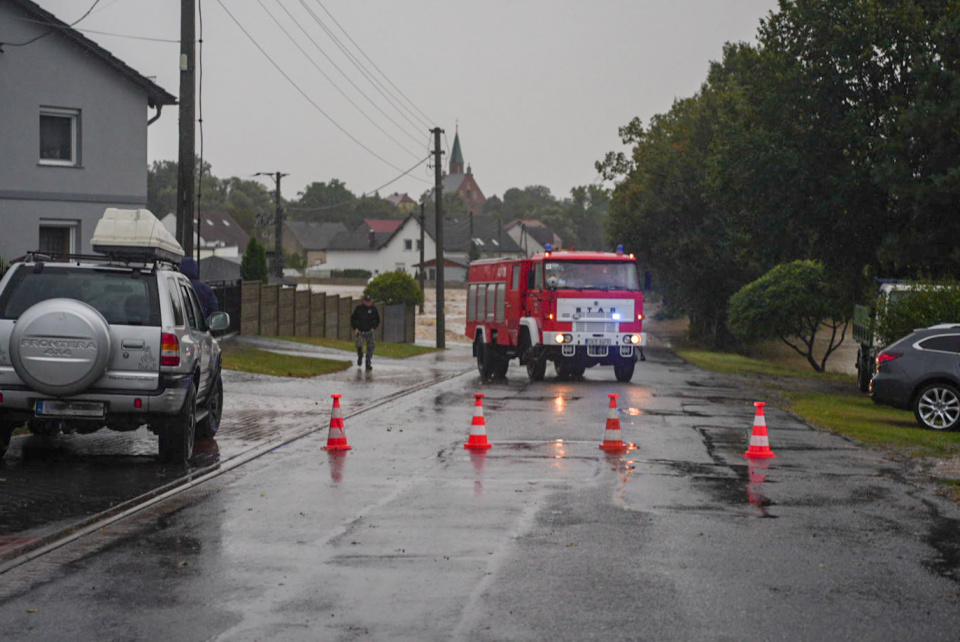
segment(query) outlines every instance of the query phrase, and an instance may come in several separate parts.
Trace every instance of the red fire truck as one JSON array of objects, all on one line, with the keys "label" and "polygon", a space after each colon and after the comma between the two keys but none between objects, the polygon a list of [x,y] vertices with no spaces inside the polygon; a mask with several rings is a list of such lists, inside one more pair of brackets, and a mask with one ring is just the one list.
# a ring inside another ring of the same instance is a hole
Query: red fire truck
[{"label": "red fire truck", "polygon": [[547,361],[553,361],[559,377],[580,377],[588,367],[612,364],[617,381],[627,382],[632,378],[637,359],[642,357],[646,336],[642,331],[643,299],[635,259],[619,246],[616,252],[551,251],[548,245],[545,251],[530,258],[478,260],[469,265],[466,334],[472,341],[479,372],[484,379],[505,376],[511,359],[518,358],[521,365],[525,365],[531,382],[543,380]]}]

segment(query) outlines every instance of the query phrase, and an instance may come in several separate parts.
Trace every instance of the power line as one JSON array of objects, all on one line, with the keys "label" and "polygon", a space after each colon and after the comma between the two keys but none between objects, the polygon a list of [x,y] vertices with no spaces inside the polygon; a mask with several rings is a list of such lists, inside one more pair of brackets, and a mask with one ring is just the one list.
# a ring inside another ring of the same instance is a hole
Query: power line
[{"label": "power line", "polygon": [[382,83],[379,83],[366,68],[343,44],[340,40],[310,8],[306,5],[305,0],[298,0],[314,20],[348,59],[361,73],[371,84],[376,91],[412,126],[416,129],[422,126],[412,121],[407,115],[395,102],[396,99],[388,95],[381,89]]},{"label": "power line", "polygon": [[[86,33],[138,40],[150,41],[166,43],[174,43],[179,44],[179,39],[170,39],[131,35],[112,32],[106,32],[97,30],[80,28],[75,28],[74,30],[82,33]],[[71,28],[70,25],[53,23],[46,21],[32,19],[18,16],[14,18],[24,22],[46,26],[55,29],[66,29]],[[98,9],[98,12],[111,6],[107,5]],[[10,45],[14,47],[20,45]]]},{"label": "power line", "polygon": [[370,154],[388,166],[398,171],[402,171],[400,168],[388,161],[364,144],[351,134],[328,114],[299,87],[296,83],[267,53],[256,40],[242,25],[234,15],[227,9],[222,0],[216,0],[220,6],[261,53],[294,88],[322,115],[332,124],[351,140]]},{"label": "power line", "polygon": [[356,104],[319,66],[271,12],[267,8],[261,0],[257,0],[258,3],[280,29],[287,37],[318,71],[343,97],[378,129],[392,141],[415,158],[419,155],[405,146],[384,129]]},{"label": "power line", "polygon": [[[54,29],[50,29],[50,30],[22,43],[14,43],[0,42],[0,47],[5,46],[16,47],[25,46],[33,43],[54,33]],[[90,15],[94,8],[99,4],[100,0],[94,0],[93,3],[81,17],[68,25],[64,25],[67,27],[73,27]],[[51,27],[63,28],[63,26],[53,23]]]},{"label": "power line", "polygon": [[[387,187],[408,174],[428,160],[429,156],[424,158],[416,164],[398,176],[378,187],[372,190],[362,193],[360,198],[376,193],[383,188]],[[293,207],[289,206],[285,209],[292,211],[308,211],[313,212],[322,211],[335,208],[352,202],[354,201],[343,201],[333,204],[317,207]]]},{"label": "power line", "polygon": [[398,93],[418,112],[427,120],[421,122],[429,128],[433,121],[409,99],[390,79],[363,50],[323,4],[320,0],[316,0],[318,4],[363,56]]},{"label": "power line", "polygon": [[[350,77],[309,33],[301,23],[283,4],[280,0],[276,0],[278,5],[288,16],[314,46],[326,59],[354,88],[361,95],[378,111],[388,120],[400,130],[415,142],[419,140],[414,136],[402,125],[396,121],[388,114],[359,87]],[[309,14],[309,9],[304,6]]]}]

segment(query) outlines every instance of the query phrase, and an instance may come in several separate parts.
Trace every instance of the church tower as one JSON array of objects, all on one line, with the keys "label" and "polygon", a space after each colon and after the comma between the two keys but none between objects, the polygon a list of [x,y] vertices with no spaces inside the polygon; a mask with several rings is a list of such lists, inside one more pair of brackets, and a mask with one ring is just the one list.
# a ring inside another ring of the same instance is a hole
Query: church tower
[{"label": "church tower", "polygon": [[464,174],[464,160],[460,143],[458,130],[457,130],[451,155],[449,167],[449,174],[453,175]]}]

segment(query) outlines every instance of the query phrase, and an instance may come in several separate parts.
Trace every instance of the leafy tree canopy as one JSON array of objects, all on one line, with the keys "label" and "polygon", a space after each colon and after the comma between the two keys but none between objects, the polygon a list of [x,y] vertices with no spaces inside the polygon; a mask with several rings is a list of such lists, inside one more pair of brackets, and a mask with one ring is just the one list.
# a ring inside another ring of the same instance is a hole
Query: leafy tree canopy
[{"label": "leafy tree canopy", "polygon": [[416,280],[403,271],[396,271],[381,274],[374,278],[364,289],[364,295],[369,295],[376,301],[381,301],[387,304],[403,304],[411,306],[423,304],[423,293]]}]

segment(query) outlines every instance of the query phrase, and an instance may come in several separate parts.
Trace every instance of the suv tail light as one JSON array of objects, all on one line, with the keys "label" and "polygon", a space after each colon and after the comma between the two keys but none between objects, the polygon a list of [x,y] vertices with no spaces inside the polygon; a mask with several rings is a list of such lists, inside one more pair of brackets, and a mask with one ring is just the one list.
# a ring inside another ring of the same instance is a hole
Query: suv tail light
[{"label": "suv tail light", "polygon": [[160,366],[172,366],[176,367],[180,365],[180,344],[177,336],[169,333],[161,333]]},{"label": "suv tail light", "polygon": [[892,361],[897,359],[902,356],[902,353],[896,352],[881,352],[876,358],[876,369],[879,373],[880,368],[883,363]]}]

